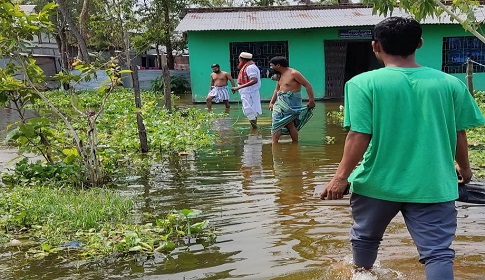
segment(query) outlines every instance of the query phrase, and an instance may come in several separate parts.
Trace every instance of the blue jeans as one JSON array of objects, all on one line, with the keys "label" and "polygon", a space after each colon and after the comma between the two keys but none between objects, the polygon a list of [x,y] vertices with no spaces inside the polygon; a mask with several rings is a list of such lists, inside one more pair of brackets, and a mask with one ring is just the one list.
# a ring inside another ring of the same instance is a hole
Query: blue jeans
[{"label": "blue jeans", "polygon": [[428,280],[453,280],[453,260],[456,253],[450,247],[455,235],[457,224],[457,213],[454,201],[439,203],[407,203],[387,201],[371,198],[353,193],[351,199],[352,214],[354,222],[350,232],[350,237],[352,245],[355,266],[368,268],[372,267],[377,257],[378,248],[387,226],[400,210],[402,214],[408,230],[417,247],[420,263],[425,264],[426,276]]}]

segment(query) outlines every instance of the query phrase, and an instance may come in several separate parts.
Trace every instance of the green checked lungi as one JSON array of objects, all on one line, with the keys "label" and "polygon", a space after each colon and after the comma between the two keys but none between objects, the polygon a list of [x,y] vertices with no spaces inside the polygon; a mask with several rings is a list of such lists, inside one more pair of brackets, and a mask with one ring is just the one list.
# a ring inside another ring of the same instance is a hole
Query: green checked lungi
[{"label": "green checked lungi", "polygon": [[272,133],[277,133],[275,132],[281,131],[282,135],[287,135],[290,133],[286,127],[290,122],[295,122],[295,126],[298,131],[308,122],[313,115],[313,108],[309,108],[305,106],[302,106],[301,92],[277,92],[277,100],[273,106],[272,117]]}]

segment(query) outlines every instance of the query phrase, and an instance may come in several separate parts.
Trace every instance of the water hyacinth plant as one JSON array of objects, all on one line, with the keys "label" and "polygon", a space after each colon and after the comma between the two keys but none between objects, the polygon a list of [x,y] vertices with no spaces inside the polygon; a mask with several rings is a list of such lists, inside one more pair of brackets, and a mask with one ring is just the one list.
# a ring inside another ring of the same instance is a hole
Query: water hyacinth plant
[{"label": "water hyacinth plant", "polygon": [[[213,143],[214,136],[209,129],[211,123],[217,116],[195,108],[167,110],[162,107],[157,106],[159,94],[152,92],[142,92],[143,104],[142,109],[137,109],[132,100],[134,92],[124,89],[117,89],[111,94],[110,102],[105,104],[103,115],[97,120],[97,157],[108,181],[112,181],[118,177],[123,176],[123,171],[137,172],[141,170],[147,170],[150,164],[164,156],[177,155],[182,152],[188,152],[211,147]],[[72,146],[72,142],[64,122],[56,119],[45,104],[37,103],[28,107],[46,117],[40,128],[46,136],[48,147],[44,148],[49,151],[54,164],[61,162],[67,165],[82,167],[81,160],[76,148]],[[75,102],[77,107],[97,111],[102,102],[102,93],[95,91],[81,91],[75,94],[73,100],[63,92],[54,91],[44,93],[59,109],[72,125],[76,129],[85,125],[83,119],[78,117],[72,111],[70,103]],[[37,153],[39,143],[33,145],[31,141],[24,141],[23,132],[18,129],[9,134],[8,139],[25,152]],[[137,126],[136,113],[141,111],[143,116],[148,139],[149,153],[141,156]],[[80,138],[88,137],[81,130]],[[13,180],[9,177],[9,181],[19,182],[20,178]],[[83,170],[81,169],[78,174],[82,174]],[[11,136],[16,133],[16,137]]]},{"label": "water hyacinth plant", "polygon": [[[87,190],[82,190],[70,188],[57,189],[41,187],[18,187],[0,193],[0,239],[5,244],[14,244],[13,249],[26,245],[28,257],[42,258],[50,254],[66,252],[76,250],[81,258],[94,258],[117,255],[121,256],[134,253],[152,254],[157,253],[168,254],[180,246],[189,247],[194,242],[208,246],[214,243],[216,238],[214,230],[208,227],[209,221],[198,218],[202,211],[191,209],[185,209],[168,213],[164,218],[155,219],[155,223],[136,224],[129,218],[134,204],[134,200],[114,191],[96,188]],[[19,236],[28,237],[28,243],[14,239]]]}]

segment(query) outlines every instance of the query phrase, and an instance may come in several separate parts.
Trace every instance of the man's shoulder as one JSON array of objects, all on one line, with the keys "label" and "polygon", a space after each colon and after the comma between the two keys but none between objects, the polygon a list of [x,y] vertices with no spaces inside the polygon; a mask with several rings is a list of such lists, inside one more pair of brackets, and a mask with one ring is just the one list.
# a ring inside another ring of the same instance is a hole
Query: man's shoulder
[{"label": "man's shoulder", "polygon": [[258,70],[259,72],[259,67],[255,64],[254,63],[249,65],[248,65],[246,69],[249,69],[247,70],[251,69]]},{"label": "man's shoulder", "polygon": [[297,70],[293,68],[289,68],[290,70],[290,74],[293,75],[301,74],[300,71]]},{"label": "man's shoulder", "polygon": [[381,68],[377,69],[361,73],[353,77],[349,80],[349,82],[354,83],[359,83],[363,81],[368,81],[374,78],[374,77],[378,77],[383,74],[382,73],[385,68]]}]

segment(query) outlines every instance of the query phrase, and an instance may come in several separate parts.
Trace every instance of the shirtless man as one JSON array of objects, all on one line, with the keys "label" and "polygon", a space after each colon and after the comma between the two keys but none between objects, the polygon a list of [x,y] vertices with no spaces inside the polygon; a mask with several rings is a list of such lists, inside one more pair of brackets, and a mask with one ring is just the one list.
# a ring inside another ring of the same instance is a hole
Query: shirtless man
[{"label": "shirtless man", "polygon": [[[271,100],[269,104],[269,108],[272,112],[272,140],[273,144],[277,143],[282,135],[290,135],[293,142],[298,142],[298,132],[303,126],[312,116],[312,110],[315,106],[313,88],[305,77],[298,71],[289,67],[288,60],[284,57],[279,56],[270,59],[270,66],[277,74],[277,84]],[[308,95],[308,102],[306,107],[302,106],[301,87],[304,86]]]},{"label": "shirtless man", "polygon": [[210,91],[206,99],[206,102],[208,110],[211,111],[212,107],[212,101],[218,103],[222,101],[225,105],[227,110],[230,108],[229,101],[229,91],[227,87],[229,80],[234,88],[235,84],[231,75],[227,72],[220,70],[220,66],[217,64],[212,64],[211,66],[213,73],[211,73]]}]

